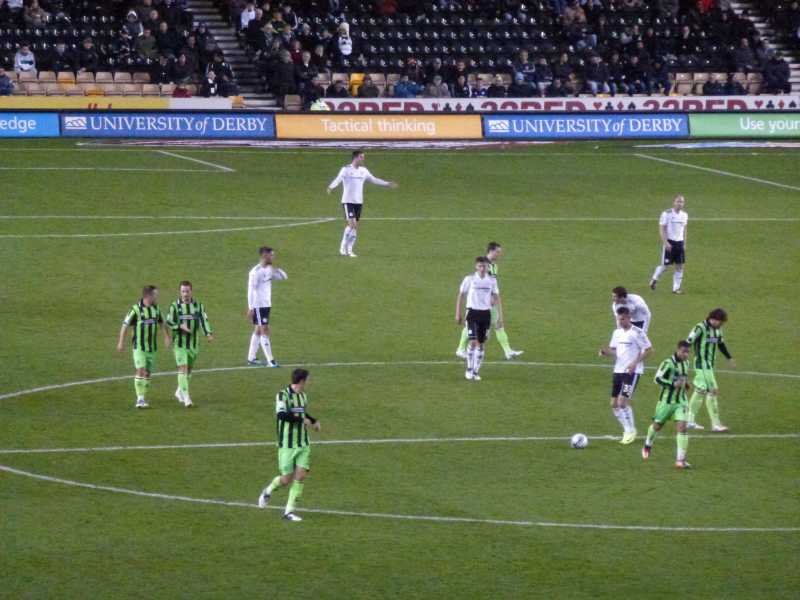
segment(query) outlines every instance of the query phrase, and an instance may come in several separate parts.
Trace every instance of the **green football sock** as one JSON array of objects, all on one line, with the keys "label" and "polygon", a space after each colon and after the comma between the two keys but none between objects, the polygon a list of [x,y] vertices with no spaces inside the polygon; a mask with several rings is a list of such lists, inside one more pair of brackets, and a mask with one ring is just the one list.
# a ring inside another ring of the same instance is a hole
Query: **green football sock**
[{"label": "green football sock", "polygon": [[178,379],[178,386],[180,390],[184,393],[188,393],[189,387],[189,379],[186,373],[179,372],[177,377]]},{"label": "green football sock", "polygon": [[495,329],[495,335],[498,342],[501,346],[504,352],[507,354],[511,351],[509,340],[504,328],[499,329]]},{"label": "green football sock", "polygon": [[702,407],[704,396],[694,390],[689,403],[689,421],[694,423],[697,415]]},{"label": "green football sock", "polygon": [[657,432],[652,423],[648,429],[647,436],[645,442],[646,447],[652,446],[657,435]]},{"label": "green football sock", "polygon": [[677,450],[676,459],[679,461],[685,460],[686,455],[689,441],[689,437],[687,433],[680,433],[680,431],[677,435]]},{"label": "green football sock", "polygon": [[458,351],[465,352],[467,348],[468,342],[468,331],[465,326],[462,330],[459,344]]},{"label": "green football sock", "polygon": [[303,483],[298,481],[294,481],[290,488],[288,500],[286,507],[285,512],[288,513],[294,512],[297,500],[301,497],[303,489]]},{"label": "green football sock", "polygon": [[134,388],[138,399],[144,397],[146,390],[144,382],[146,381],[144,378],[136,377],[134,379]]},{"label": "green football sock", "polygon": [[721,425],[720,416],[719,417],[718,399],[716,395],[709,394],[707,398],[706,405],[707,410],[711,421],[712,427],[717,427]]},{"label": "green football sock", "polygon": [[142,397],[146,396],[150,386],[151,382],[149,378],[144,378],[140,381],[142,381]]},{"label": "green football sock", "polygon": [[276,476],[272,481],[267,488],[267,492],[268,494],[272,494],[275,490],[281,487],[282,487],[282,485],[280,476]]}]

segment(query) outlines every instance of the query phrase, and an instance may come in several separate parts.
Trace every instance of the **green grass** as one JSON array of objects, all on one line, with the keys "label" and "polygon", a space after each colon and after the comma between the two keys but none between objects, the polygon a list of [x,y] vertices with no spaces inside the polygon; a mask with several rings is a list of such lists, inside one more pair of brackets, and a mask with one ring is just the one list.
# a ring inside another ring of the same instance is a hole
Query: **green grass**
[{"label": "green grass", "polygon": [[[355,261],[337,256],[341,227],[338,198],[323,191],[348,152],[172,149],[178,154],[231,167],[233,174],[143,149],[78,148],[71,142],[0,142],[3,167],[97,167],[109,171],[7,170],[0,215],[152,216],[156,219],[0,219],[0,241],[0,395],[44,385],[132,375],[131,355],[113,350],[121,319],[145,282],[159,285],[166,308],[180,279],[190,278],[209,312],[217,340],[202,347],[200,369],[241,367],[251,330],[244,316],[246,275],[261,244],[271,244],[290,280],[274,285],[273,346],[282,363],[312,365],[311,409],[324,425],[318,441],[400,438],[555,437],[565,439],[316,445],[302,506],[324,510],[508,521],[712,528],[799,528],[799,438],[692,436],[688,454],[695,471],[675,472],[673,428],[657,441],[652,459],[643,465],[638,449],[595,437],[584,452],[570,450],[565,438],[579,430],[598,437],[620,429],[608,410],[609,372],[595,353],[611,334],[610,288],[621,284],[645,295],[653,312],[654,365],[712,308],[723,305],[731,315],[725,333],[739,370],[719,372],[722,417],[735,434],[797,434],[800,256],[800,192],[637,158],[631,145],[579,143],[505,152],[371,151],[366,164],[379,176],[401,182],[399,191],[370,188]],[[307,512],[303,524],[285,524],[275,510],[187,502],[74,487],[4,472],[0,474],[1,597],[413,598],[796,598],[800,592],[800,533],[609,530],[392,519]],[[200,372],[192,380],[193,411],[180,410],[173,398],[172,352],[161,349],[149,412],[134,411],[132,380],[118,379],[0,399],[0,449],[264,442],[273,440],[275,393],[286,381],[290,370],[243,369]],[[1,465],[58,478],[159,494],[251,504],[276,470],[275,449],[267,446],[0,455]],[[457,285],[490,238],[505,244],[500,280],[511,341],[531,364],[501,364],[500,348],[490,339],[481,384],[469,384],[453,354],[459,333],[452,316]],[[656,219],[677,192],[685,193],[690,217],[686,296],[672,296],[666,276],[655,294],[645,288],[658,253]],[[800,188],[800,154],[783,151],[650,151],[646,153]],[[634,402],[640,433],[645,431],[658,392],[647,375]],[[260,230],[117,237],[24,237],[52,235],[127,234],[247,227]],[[203,173],[122,171],[118,168],[208,170]],[[284,228],[326,216],[333,221]],[[579,217],[599,220],[522,220]]]}]

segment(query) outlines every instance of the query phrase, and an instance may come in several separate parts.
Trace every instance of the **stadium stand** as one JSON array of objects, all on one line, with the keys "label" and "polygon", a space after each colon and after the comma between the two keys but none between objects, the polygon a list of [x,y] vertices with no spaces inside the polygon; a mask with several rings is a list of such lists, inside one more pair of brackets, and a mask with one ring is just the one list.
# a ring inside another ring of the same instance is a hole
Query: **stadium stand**
[{"label": "stadium stand", "polygon": [[88,0],[26,0],[22,8],[10,7],[6,0],[0,0],[0,64],[8,74],[13,72],[13,95],[170,95],[177,83],[184,83],[183,91],[195,91],[208,70],[215,70],[219,84],[212,93],[223,96],[234,95],[237,91],[232,71],[217,46],[214,37],[200,24],[195,24],[185,0],[138,0],[131,2]]},{"label": "stadium stand", "polygon": [[756,26],[767,39],[767,44],[772,53],[769,63],[765,66],[764,74],[765,91],[775,93],[779,90],[790,91],[800,94],[800,0],[762,0],[755,2],[742,0],[731,4],[736,10],[748,14]]}]

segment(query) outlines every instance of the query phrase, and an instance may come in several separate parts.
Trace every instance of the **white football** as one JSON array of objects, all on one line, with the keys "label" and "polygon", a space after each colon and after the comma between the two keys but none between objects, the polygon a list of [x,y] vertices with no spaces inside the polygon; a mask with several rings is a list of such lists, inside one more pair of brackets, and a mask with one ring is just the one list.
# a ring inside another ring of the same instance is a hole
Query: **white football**
[{"label": "white football", "polygon": [[583,449],[587,447],[588,443],[588,438],[585,434],[581,433],[576,433],[571,437],[570,444],[572,448],[577,449]]}]

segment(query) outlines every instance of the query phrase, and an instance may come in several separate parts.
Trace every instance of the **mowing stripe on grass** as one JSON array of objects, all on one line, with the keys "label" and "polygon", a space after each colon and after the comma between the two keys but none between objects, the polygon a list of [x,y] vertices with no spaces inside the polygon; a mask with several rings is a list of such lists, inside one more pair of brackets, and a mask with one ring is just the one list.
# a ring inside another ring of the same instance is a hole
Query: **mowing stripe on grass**
[{"label": "mowing stripe on grass", "polygon": [[0,234],[0,239],[34,239],[51,238],[64,239],[75,238],[79,239],[92,238],[106,238],[156,236],[167,235],[178,235],[237,232],[296,227],[324,223],[336,220],[333,216],[314,220],[294,223],[230,228],[187,230],[166,231],[110,233],[86,234]]},{"label": "mowing stripe on grass", "polygon": [[[442,360],[444,361],[370,361],[284,364],[285,368],[323,368],[372,366],[381,367],[447,366],[454,367],[463,365],[463,361]],[[29,395],[42,392],[62,389],[79,386],[133,379],[135,375],[120,375],[56,384],[46,385],[8,393],[0,394],[0,400]],[[485,361],[484,364],[514,367],[519,366],[550,368],[588,368],[611,369],[611,365],[592,363],[541,362],[526,361]],[[716,372],[734,375],[754,376],[791,379],[800,379],[800,374],[793,374],[769,372],[718,370]],[[194,369],[192,374],[228,372],[248,370],[259,371],[261,368],[248,365]],[[152,374],[152,377],[174,376],[178,371],[165,371]],[[657,367],[644,367],[648,370],[654,371]]]},{"label": "mowing stripe on grass", "polygon": [[[495,525],[603,530],[682,532],[711,533],[791,533],[800,532],[800,527],[704,527],[632,525],[612,524],[570,523],[524,520],[483,519],[479,518],[366,512],[312,508],[302,508],[298,512],[326,515],[442,523]],[[0,464],[0,471],[33,479],[73,487],[171,501],[178,501],[199,504],[258,509],[257,504],[239,501],[197,498],[181,495],[173,495],[88,483],[40,474]],[[268,507],[275,510],[281,510],[280,506]]]},{"label": "mowing stripe on grass", "polygon": [[160,154],[176,158],[201,164],[212,167],[221,171],[222,172],[232,173],[236,171],[232,168],[206,161],[190,157],[183,156],[176,153],[163,150],[157,150],[156,152]]},{"label": "mowing stripe on grass", "polygon": [[800,187],[790,185],[759,178],[738,174],[730,172],[673,160],[657,157],[650,155],[638,153],[633,155],[640,158],[672,165],[685,167],[711,173],[718,175],[736,178],[758,183],[796,191],[800,191]]},{"label": "mowing stripe on grass", "polygon": [[159,172],[190,173],[218,173],[219,171],[204,169],[159,168],[111,167],[49,167],[51,166],[30,167],[0,166],[0,171],[91,171],[114,172],[146,172],[150,173]]},{"label": "mowing stripe on grass", "polygon": [[[98,453],[134,451],[196,449],[217,449],[267,447],[275,447],[275,441],[259,441],[255,442],[232,442],[112,446],[90,447],[80,447],[0,449],[0,455],[57,454],[80,453]],[[564,442],[570,440],[570,435],[563,436],[550,435],[546,436],[481,436],[459,437],[409,438],[382,438],[339,440],[315,440],[314,445],[344,446],[349,445],[398,445],[468,443],[539,442],[559,441]],[[692,435],[692,440],[715,439],[719,440],[748,439],[754,440],[765,439],[800,439],[800,433],[757,433],[725,434],[709,433]],[[609,434],[587,436],[594,441],[618,441],[621,437]],[[670,439],[676,436],[664,435],[660,439]],[[636,439],[645,439],[644,435]]]}]

